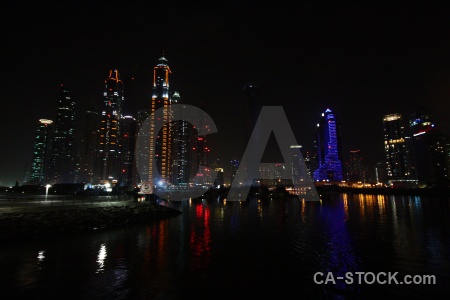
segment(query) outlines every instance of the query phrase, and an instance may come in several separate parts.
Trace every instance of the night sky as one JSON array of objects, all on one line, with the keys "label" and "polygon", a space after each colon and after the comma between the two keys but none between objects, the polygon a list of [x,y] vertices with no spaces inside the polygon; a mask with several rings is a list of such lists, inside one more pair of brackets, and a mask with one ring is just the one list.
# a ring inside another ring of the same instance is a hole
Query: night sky
[{"label": "night sky", "polygon": [[213,155],[222,160],[225,170],[231,158],[240,159],[246,144],[244,130],[248,113],[243,87],[246,82],[259,82],[262,105],[283,105],[299,144],[311,150],[317,124],[323,111],[330,107],[341,126],[344,158],[350,149],[360,149],[367,165],[371,170],[376,162],[383,160],[383,138],[382,119],[384,114],[399,113],[406,114],[421,107],[427,108],[444,132],[450,133],[449,111],[450,107],[450,7],[428,1],[378,1],[361,3],[345,1],[254,1],[195,2],[147,1],[145,6],[128,1],[41,2],[28,4],[18,1],[3,4],[0,12],[1,32],[1,100],[3,116],[1,120],[0,185],[12,185],[17,179],[22,183],[26,162],[31,163],[34,136],[38,118],[54,119],[61,82],[70,89],[77,104],[77,121],[80,129],[84,111],[101,103],[105,78],[111,68],[118,68],[123,79],[135,78],[135,98],[133,103],[126,103],[130,111],[146,107],[151,101],[152,69],[163,50],[172,71],[171,88],[179,91],[183,102],[204,108],[216,122],[219,132],[210,136],[209,142]]}]

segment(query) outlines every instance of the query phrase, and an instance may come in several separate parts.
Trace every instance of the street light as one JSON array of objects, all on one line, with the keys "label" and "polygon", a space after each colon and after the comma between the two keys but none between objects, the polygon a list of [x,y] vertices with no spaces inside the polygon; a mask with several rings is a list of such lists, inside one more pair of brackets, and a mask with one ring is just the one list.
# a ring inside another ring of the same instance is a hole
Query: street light
[{"label": "street light", "polygon": [[44,187],[46,187],[45,200],[46,201],[47,201],[48,191],[51,186],[52,185],[48,184]]}]

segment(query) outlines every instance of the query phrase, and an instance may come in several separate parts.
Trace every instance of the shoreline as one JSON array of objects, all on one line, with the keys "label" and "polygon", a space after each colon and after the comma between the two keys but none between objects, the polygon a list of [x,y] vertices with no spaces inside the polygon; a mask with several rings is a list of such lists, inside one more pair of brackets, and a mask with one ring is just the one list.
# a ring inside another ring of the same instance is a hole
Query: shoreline
[{"label": "shoreline", "polygon": [[144,224],[180,215],[180,211],[153,203],[147,202],[128,202],[117,205],[94,207],[89,205],[68,207],[54,207],[50,210],[43,210],[6,212],[0,213],[0,241],[15,240],[21,240],[25,238],[47,238],[56,237],[73,233],[89,232],[138,224]]},{"label": "shoreline", "polygon": [[317,193],[328,194],[344,193],[353,194],[362,194],[385,195],[395,195],[418,196],[446,196],[450,197],[450,188],[365,188],[343,187],[335,185],[324,185],[320,186],[316,186]]}]

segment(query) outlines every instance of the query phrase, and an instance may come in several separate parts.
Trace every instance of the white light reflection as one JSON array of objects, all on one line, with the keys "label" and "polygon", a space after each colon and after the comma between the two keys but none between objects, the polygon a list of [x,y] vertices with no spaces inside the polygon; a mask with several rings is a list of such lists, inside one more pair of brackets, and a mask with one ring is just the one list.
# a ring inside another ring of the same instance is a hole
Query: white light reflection
[{"label": "white light reflection", "polygon": [[44,260],[45,256],[44,257],[45,252],[46,251],[42,250],[38,252],[38,257],[37,255],[38,262],[42,262]]},{"label": "white light reflection", "polygon": [[106,248],[105,244],[102,244],[99,251],[97,261],[98,265],[98,269],[97,269],[96,273],[99,273],[103,271],[104,269],[104,264],[107,254]]}]

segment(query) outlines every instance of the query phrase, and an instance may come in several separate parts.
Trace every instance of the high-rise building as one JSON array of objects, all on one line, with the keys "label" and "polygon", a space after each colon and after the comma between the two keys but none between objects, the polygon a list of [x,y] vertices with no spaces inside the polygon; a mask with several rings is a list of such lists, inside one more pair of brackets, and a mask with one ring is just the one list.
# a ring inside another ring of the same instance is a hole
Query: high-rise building
[{"label": "high-rise building", "polygon": [[320,121],[317,125],[316,138],[315,143],[316,157],[318,166],[314,173],[314,181],[321,181],[326,180],[331,181],[342,181],[343,179],[342,162],[339,138],[339,129],[335,119],[334,115],[330,109],[326,109]]},{"label": "high-rise building", "polygon": [[347,170],[347,180],[353,182],[365,182],[366,181],[365,176],[364,168],[363,168],[361,152],[360,150],[350,150],[349,156],[349,160]]},{"label": "high-rise building", "polygon": [[413,168],[411,158],[411,151],[410,138],[406,135],[403,120],[401,115],[397,113],[393,114],[385,115],[383,121],[386,170],[387,179],[389,184],[393,186],[408,186],[416,184],[413,174]]},{"label": "high-rise building", "polygon": [[95,160],[97,153],[99,141],[99,113],[93,110],[89,110],[85,112],[82,132],[80,146],[80,167],[77,178],[77,182],[94,183]]},{"label": "high-rise building", "polygon": [[306,150],[305,149],[304,154],[302,150],[302,155],[304,155],[304,159],[307,175],[311,178],[313,178],[313,171],[314,169],[312,165],[313,161],[311,158],[310,151]]},{"label": "high-rise building", "polygon": [[219,188],[223,186],[224,184],[224,169],[219,167],[220,168],[215,168],[214,170],[216,173],[216,178],[214,179],[213,186],[217,188]]},{"label": "high-rise building", "polygon": [[448,182],[446,138],[444,134],[440,131],[432,120],[431,115],[426,111],[422,109],[409,115],[409,123],[411,132],[413,154],[414,158],[415,173],[419,186],[447,186]]},{"label": "high-rise building", "polygon": [[135,147],[137,130],[137,126],[136,119],[131,116],[124,116],[120,119],[121,137],[121,144],[120,167],[120,174],[119,181],[120,185],[128,185],[126,186],[136,185],[138,181],[137,176],[136,164],[135,159]]},{"label": "high-rise building", "polygon": [[75,142],[74,138],[75,128],[75,103],[68,88],[61,84],[61,88],[56,117],[54,123],[54,135],[52,144],[48,169],[48,183],[52,184],[57,183],[72,183],[74,179],[75,168],[74,164],[75,154]]},{"label": "high-rise building", "polygon": [[291,162],[292,180],[292,184],[297,185],[303,184],[307,179],[308,174],[305,162],[301,154],[302,154],[302,146],[300,145],[292,145],[290,146],[291,152]]},{"label": "high-rise building", "polygon": [[105,81],[105,87],[103,95],[103,106],[100,118],[100,124],[98,148],[97,163],[96,171],[95,173],[96,181],[114,183],[118,182],[120,176],[121,140],[120,120],[122,116],[122,111],[124,98],[123,93],[123,83],[120,79],[118,70],[110,70],[109,76]]},{"label": "high-rise building", "polygon": [[234,159],[230,161],[231,165],[231,169],[230,167],[231,172],[230,176],[231,176],[230,180],[230,184],[232,184],[239,168],[239,164],[240,164],[239,160],[235,159]]},{"label": "high-rise building", "polygon": [[53,132],[52,120],[44,119],[40,119],[37,126],[33,149],[33,154],[31,170],[30,181],[31,184],[36,184],[43,185],[46,181],[46,170],[48,166],[50,156],[52,132]]},{"label": "high-rise building", "polygon": [[[150,145],[149,152],[150,162],[155,158],[157,167],[160,177],[156,177],[153,168],[153,164],[149,162],[148,169],[148,180],[153,186],[157,184],[163,186],[170,182],[171,162],[171,124],[169,123],[171,120],[171,113],[170,108],[171,104],[169,84],[169,75],[171,71],[168,65],[168,60],[164,57],[160,57],[158,60],[153,73],[153,82],[152,101],[150,111],[151,116],[149,132],[150,130],[150,141],[154,141],[156,138],[156,146]],[[156,132],[154,124],[155,122],[153,113],[160,108],[163,108],[163,120],[161,120],[164,124],[159,132]]]},{"label": "high-rise building", "polygon": [[[172,151],[171,149],[172,157],[171,184],[178,186],[188,186],[196,173],[198,166],[198,160],[195,154],[197,135],[192,125],[185,121],[178,120],[172,122],[171,131],[172,143]],[[175,91],[172,95],[172,104],[182,105],[179,92]]]},{"label": "high-rise building", "polygon": [[[201,180],[195,182],[195,184],[210,185],[214,184],[208,180],[207,181],[207,177],[214,181],[214,178],[211,178],[211,173],[214,169],[222,166],[218,158],[211,159],[210,154],[210,149],[207,142],[208,140],[207,136],[211,130],[210,129],[208,124],[206,124],[203,113],[197,116],[197,127],[195,127],[196,131],[201,130],[206,133],[202,135],[194,134],[193,139],[193,149],[197,156],[193,158],[195,162],[193,166],[195,171],[194,175],[196,172]],[[203,171],[197,170],[199,166],[203,167]]]}]

